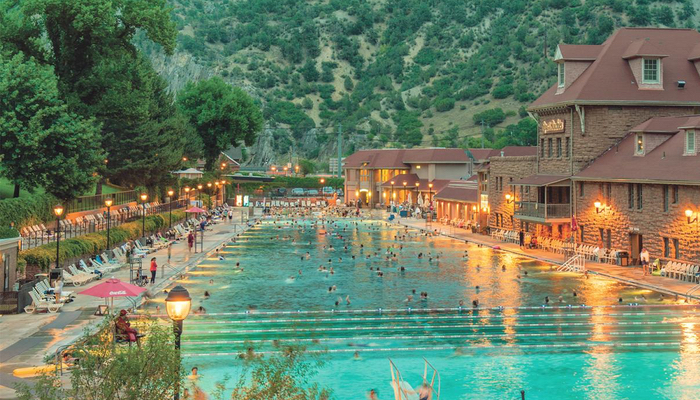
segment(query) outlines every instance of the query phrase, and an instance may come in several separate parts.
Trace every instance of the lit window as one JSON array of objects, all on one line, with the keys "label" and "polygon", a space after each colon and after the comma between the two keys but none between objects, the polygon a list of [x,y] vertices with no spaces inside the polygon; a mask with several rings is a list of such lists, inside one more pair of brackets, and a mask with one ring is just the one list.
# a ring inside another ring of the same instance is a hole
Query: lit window
[{"label": "lit window", "polygon": [[696,139],[695,130],[687,130],[686,132],[685,149],[686,149],[685,153],[688,154],[695,154],[696,152]]},{"label": "lit window", "polygon": [[660,83],[660,59],[643,59],[643,72],[642,83]]},{"label": "lit window", "polygon": [[636,141],[635,150],[636,154],[643,154],[644,152],[644,138],[643,134],[637,134],[636,137]]},{"label": "lit window", "polygon": [[558,87],[564,87],[565,85],[565,64],[563,63],[559,63],[558,66]]}]

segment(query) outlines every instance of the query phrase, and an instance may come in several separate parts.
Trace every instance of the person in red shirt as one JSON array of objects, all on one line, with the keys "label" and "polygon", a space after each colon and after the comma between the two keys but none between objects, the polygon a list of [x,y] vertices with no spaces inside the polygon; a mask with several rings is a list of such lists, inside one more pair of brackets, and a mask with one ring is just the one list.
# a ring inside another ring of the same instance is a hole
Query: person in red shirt
[{"label": "person in red shirt", "polygon": [[151,276],[151,284],[153,285],[155,281],[157,270],[157,266],[156,259],[154,256],[151,260],[150,268]]},{"label": "person in red shirt", "polygon": [[189,252],[191,253],[195,238],[191,231],[188,235],[187,239],[188,247]]}]

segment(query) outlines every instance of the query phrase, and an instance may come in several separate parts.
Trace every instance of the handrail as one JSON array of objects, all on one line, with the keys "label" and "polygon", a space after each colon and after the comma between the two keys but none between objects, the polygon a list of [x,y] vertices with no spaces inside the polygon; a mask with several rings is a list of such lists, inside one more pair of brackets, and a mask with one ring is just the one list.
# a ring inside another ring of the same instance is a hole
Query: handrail
[{"label": "handrail", "polygon": [[570,258],[563,264],[557,268],[559,271],[563,271],[584,272],[585,270],[585,257],[581,254],[576,254]]},{"label": "handrail", "polygon": [[[391,371],[392,378],[392,382],[394,387],[394,392],[395,400],[401,400],[403,399],[408,400],[408,395],[405,391],[401,383],[403,379],[400,372],[398,368],[391,359],[389,359]],[[401,396],[403,392],[403,397]]]},{"label": "handrail", "polygon": [[439,400],[440,396],[440,382],[441,384],[440,376],[438,371],[428,360],[423,357],[424,362],[425,360],[424,376],[424,380],[426,379],[427,375],[427,369],[429,365],[432,370],[433,370],[433,376],[431,380],[430,386],[434,393],[434,389],[435,377],[437,376],[438,385],[437,388],[437,395],[436,400]]},{"label": "handrail", "polygon": [[700,290],[700,284],[698,284],[687,291],[685,295],[686,296],[686,300],[690,300],[690,296],[694,293]]}]

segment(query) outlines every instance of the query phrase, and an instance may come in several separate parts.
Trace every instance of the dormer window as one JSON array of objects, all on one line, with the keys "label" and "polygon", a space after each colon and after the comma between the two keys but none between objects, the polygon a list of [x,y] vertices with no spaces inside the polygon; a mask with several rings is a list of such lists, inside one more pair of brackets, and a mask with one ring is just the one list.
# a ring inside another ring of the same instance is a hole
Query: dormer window
[{"label": "dormer window", "polygon": [[656,84],[660,83],[660,59],[647,59],[643,59],[642,83],[647,84]]},{"label": "dormer window", "polygon": [[560,88],[565,86],[565,66],[564,62],[560,62],[559,64],[558,62],[558,87],[560,87]]},{"label": "dormer window", "polygon": [[695,130],[687,130],[685,134],[685,154],[688,155],[695,155],[696,153],[696,139]]},{"label": "dormer window", "polygon": [[635,150],[635,154],[638,155],[643,155],[644,153],[644,135],[640,133],[636,135]]}]

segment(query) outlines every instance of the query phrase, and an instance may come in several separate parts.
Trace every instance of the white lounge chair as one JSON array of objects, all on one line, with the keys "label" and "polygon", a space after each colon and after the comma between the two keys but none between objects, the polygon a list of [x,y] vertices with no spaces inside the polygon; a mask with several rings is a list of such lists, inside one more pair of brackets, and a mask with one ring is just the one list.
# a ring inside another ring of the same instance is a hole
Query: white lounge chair
[{"label": "white lounge chair", "polygon": [[25,307],[24,310],[27,313],[33,313],[36,311],[46,310],[51,313],[55,313],[59,311],[62,307],[64,303],[57,303],[42,299],[38,297],[35,291],[30,291],[29,294],[32,299],[32,304]]}]

